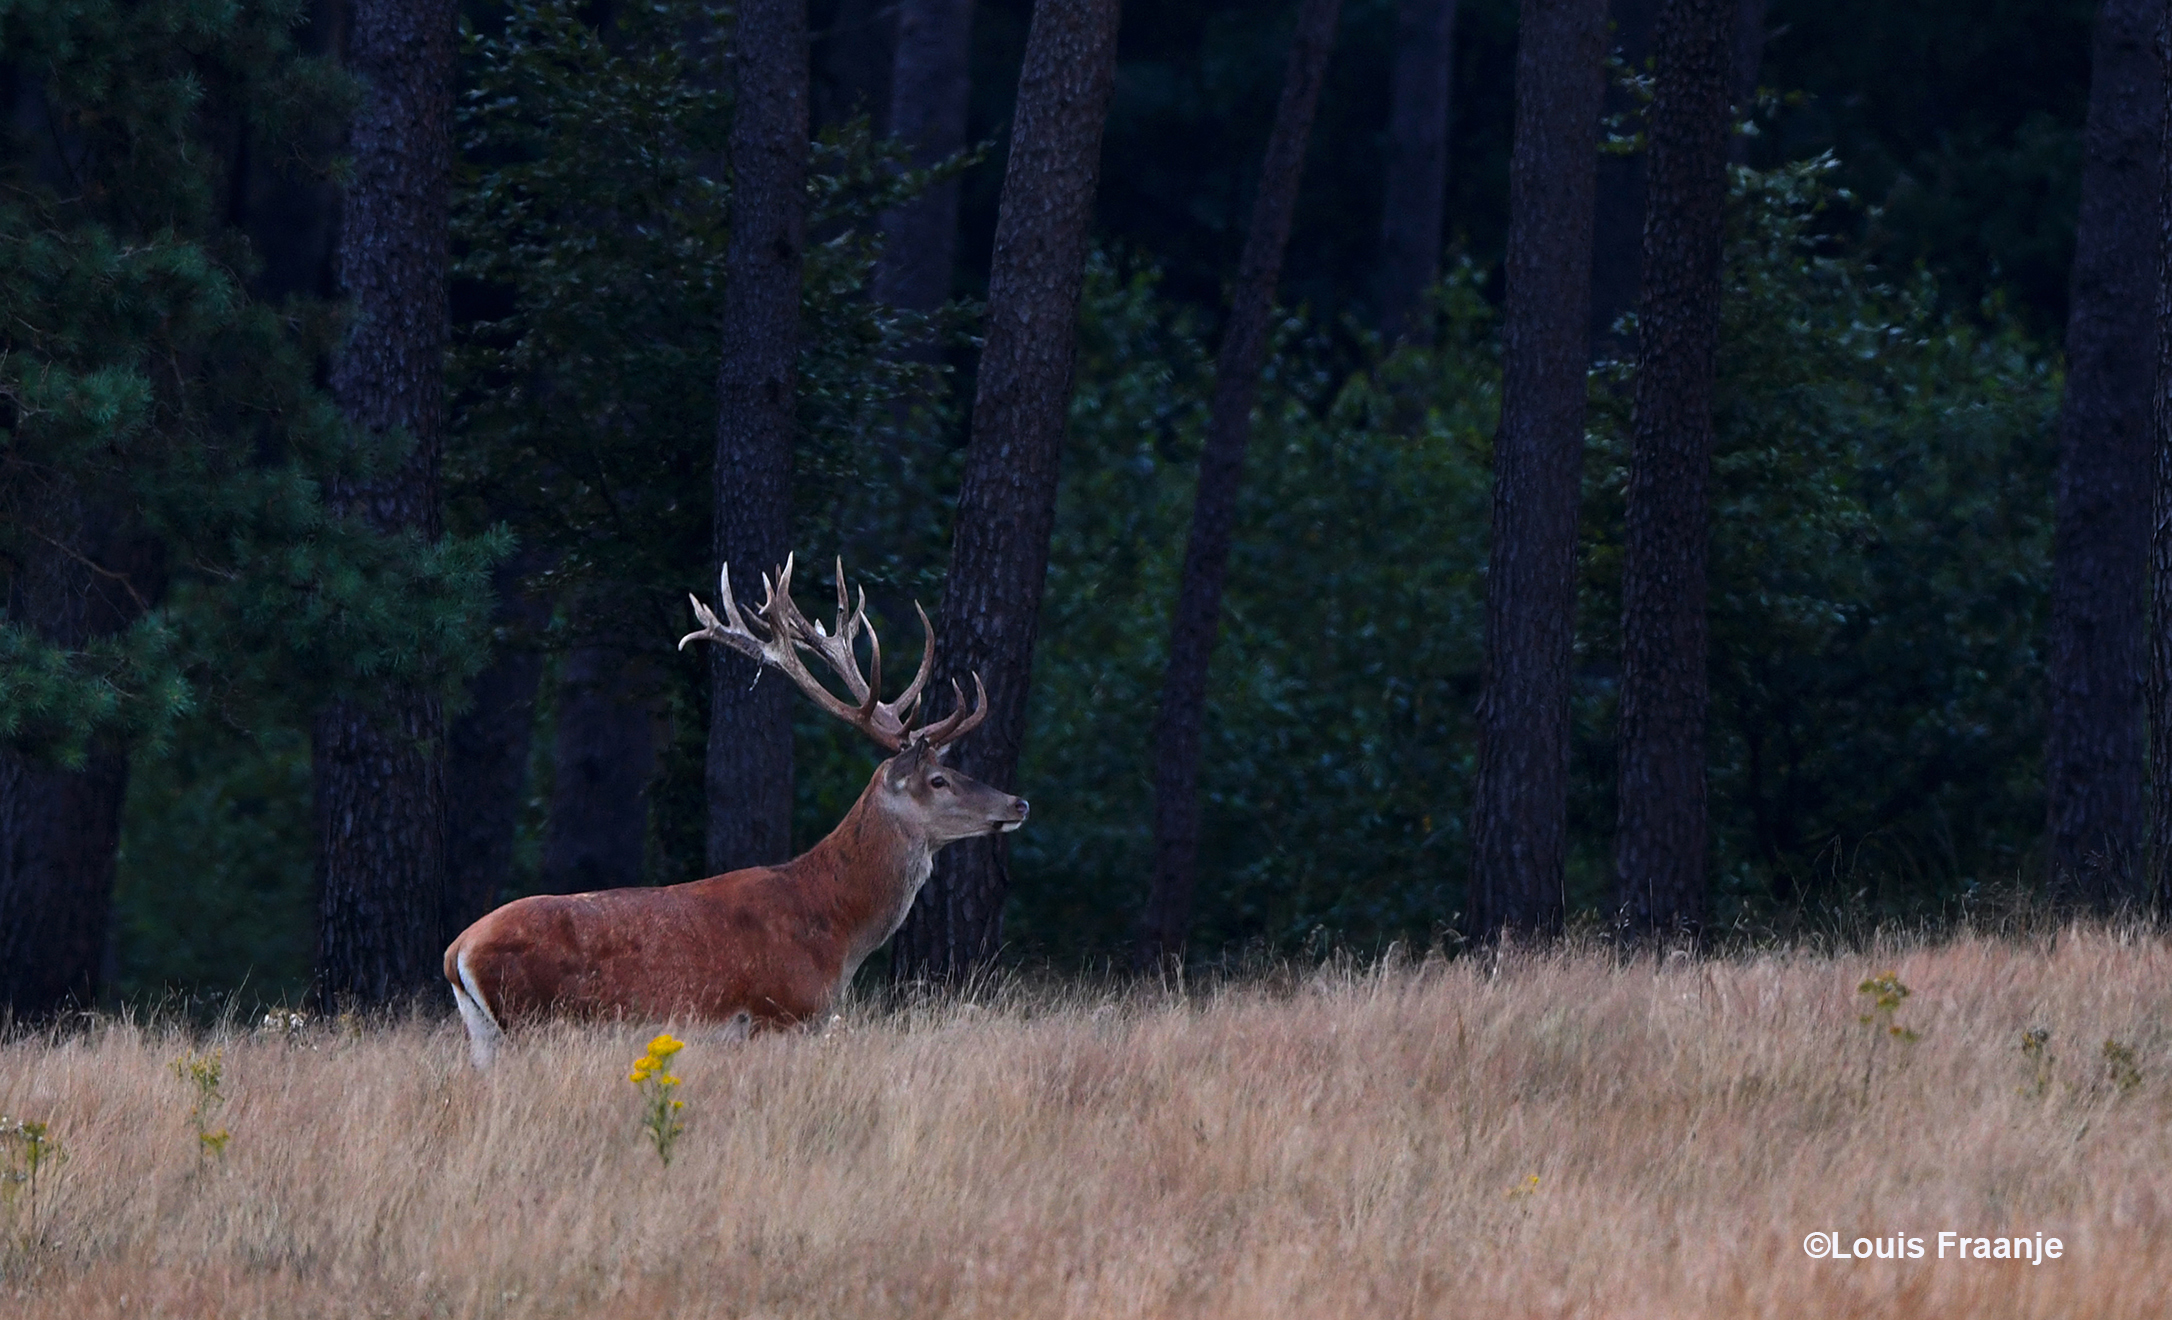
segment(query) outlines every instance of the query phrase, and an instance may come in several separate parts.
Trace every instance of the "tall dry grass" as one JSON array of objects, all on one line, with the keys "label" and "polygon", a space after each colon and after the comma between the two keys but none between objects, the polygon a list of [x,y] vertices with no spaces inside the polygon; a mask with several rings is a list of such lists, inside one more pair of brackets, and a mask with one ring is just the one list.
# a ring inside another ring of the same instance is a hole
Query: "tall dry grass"
[{"label": "tall dry grass", "polygon": [[[470,1073],[450,1023],[195,1039],[123,1022],[0,1046],[0,1110],[49,1120],[70,1157],[42,1193],[40,1240],[6,1247],[0,1311],[12,1317],[851,1316],[2160,1316],[2172,1295],[2172,948],[2154,936],[2073,930],[2034,944],[1975,939],[1882,954],[1619,963],[1597,949],[1289,977],[1177,999],[1015,991],[976,1007],[853,1016],[821,1036],[692,1043],[676,1061],[690,1125],[668,1170],[643,1141],[628,1071],[646,1030],[559,1030],[525,1038],[489,1076]],[[2068,1246],[2058,1262],[1811,1261],[1800,1244],[1814,1228],[1856,1235],[2056,1233]],[[224,1050],[228,1153],[200,1163],[174,1058],[188,1047]],[[1873,1039],[1856,985],[1890,964],[1913,992],[1896,1015],[1920,1040]],[[2108,1037],[2134,1048],[2143,1077],[2123,1093],[2099,1052]],[[2041,1095],[2019,1041],[2044,1026],[2056,1059]]]}]

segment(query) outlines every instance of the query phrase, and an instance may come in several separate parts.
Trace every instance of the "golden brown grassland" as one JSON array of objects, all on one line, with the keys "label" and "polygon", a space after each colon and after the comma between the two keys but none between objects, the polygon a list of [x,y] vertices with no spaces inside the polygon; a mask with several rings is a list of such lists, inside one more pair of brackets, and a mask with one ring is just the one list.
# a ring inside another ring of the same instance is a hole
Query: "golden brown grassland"
[{"label": "golden brown grassland", "polygon": [[[0,1111],[48,1122],[67,1159],[1,1217],[0,1312],[25,1320],[110,1317],[1067,1316],[2163,1316],[2172,1293],[2172,945],[2149,933],[2077,928],[2036,940],[1973,938],[1868,953],[1618,960],[1596,948],[1286,975],[1184,995],[1013,988],[971,1005],[851,1014],[822,1035],[692,1042],[674,1061],[687,1128],[667,1169],[645,1141],[628,1072],[646,1029],[558,1029],[524,1036],[489,1076],[471,1073],[451,1022],[197,1034],[116,1021],[0,1044]],[[2043,1264],[1935,1259],[1937,1232],[2058,1234],[2068,1254]],[[225,1153],[200,1152],[179,1055],[221,1050]],[[1807,1260],[1805,1234],[1924,1237],[1925,1260]],[[1890,967],[1913,993],[1889,1016],[1917,1040],[1883,1034],[1858,983]],[[2030,1028],[2050,1030],[2042,1067],[2021,1048]],[[2103,1051],[2109,1039],[2133,1052],[2124,1069]]]}]

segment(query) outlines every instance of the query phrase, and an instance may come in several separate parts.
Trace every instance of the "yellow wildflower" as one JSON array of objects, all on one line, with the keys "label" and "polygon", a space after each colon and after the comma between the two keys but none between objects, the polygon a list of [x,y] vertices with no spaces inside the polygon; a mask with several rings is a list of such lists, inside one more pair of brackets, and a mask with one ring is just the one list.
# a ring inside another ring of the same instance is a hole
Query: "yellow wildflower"
[{"label": "yellow wildflower", "polygon": [[665,1033],[650,1041],[646,1053],[635,1061],[627,1079],[643,1091],[643,1125],[655,1146],[661,1161],[668,1166],[674,1143],[684,1129],[674,1115],[685,1107],[682,1101],[671,1098],[670,1090],[680,1085],[680,1079],[668,1072],[668,1059],[684,1047],[684,1043]]}]

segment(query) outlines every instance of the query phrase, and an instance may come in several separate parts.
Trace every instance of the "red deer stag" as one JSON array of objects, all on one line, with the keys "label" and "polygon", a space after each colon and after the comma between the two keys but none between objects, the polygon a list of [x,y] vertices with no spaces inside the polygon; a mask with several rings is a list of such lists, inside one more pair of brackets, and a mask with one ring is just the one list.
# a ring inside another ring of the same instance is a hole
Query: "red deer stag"
[{"label": "red deer stag", "polygon": [[[863,960],[900,926],[942,845],[967,837],[1014,830],[1027,819],[1028,802],[968,778],[941,763],[947,747],[982,723],[986,694],[976,673],[976,702],[969,712],[955,683],[953,711],[941,721],[912,728],[935,656],[932,629],[920,610],[925,643],[917,675],[894,701],[882,702],[880,643],[865,614],[865,591],[850,608],[841,562],[837,570],[838,617],[831,631],[803,617],[790,598],[791,560],[773,581],[765,576],[765,602],[751,617],[741,617],[725,573],[719,573],[723,621],[694,598],[700,629],[679,641],[723,644],[787,675],[814,701],[891,752],[837,828],[807,852],[783,865],[754,867],[675,886],[527,897],[499,907],[469,927],[447,949],[443,963],[478,1067],[488,1067],[509,1025],[553,1015],[695,1020],[722,1024],[735,1033],[821,1020]],[[842,680],[855,702],[837,698],[801,662],[800,649],[817,654]],[[869,643],[871,677],[862,676],[854,647],[863,630]]]}]

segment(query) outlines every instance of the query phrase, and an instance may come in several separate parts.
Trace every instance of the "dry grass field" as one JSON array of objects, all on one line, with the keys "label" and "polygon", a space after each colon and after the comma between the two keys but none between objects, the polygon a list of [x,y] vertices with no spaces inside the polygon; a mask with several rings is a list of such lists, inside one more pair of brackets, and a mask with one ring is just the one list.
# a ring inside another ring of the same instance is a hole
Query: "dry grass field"
[{"label": "dry grass field", "polygon": [[[524,1037],[491,1075],[473,1074],[451,1023],[187,1036],[122,1022],[0,1045],[0,1111],[46,1122],[68,1157],[0,1212],[0,1313],[23,1320],[165,1317],[1646,1316],[2163,1316],[2172,1296],[2172,947],[2152,935],[2074,929],[2035,941],[1968,939],[1870,954],[1617,961],[1598,948],[1275,977],[1183,996],[1014,990],[943,1010],[850,1014],[822,1035],[691,1042],[675,1060],[688,1128],[668,1169],[644,1140],[628,1072],[646,1029],[563,1030]],[[225,1153],[200,1157],[175,1059],[190,1049],[222,1052]],[[2042,1263],[1936,1259],[1939,1234],[2060,1236],[2066,1254]],[[1923,1260],[1810,1260],[1805,1235],[1921,1237]],[[1891,968],[1912,992],[1889,1016],[1913,1041],[1861,1023],[1860,981]],[[2030,1028],[2050,1030],[2040,1062],[2021,1048]]]}]

